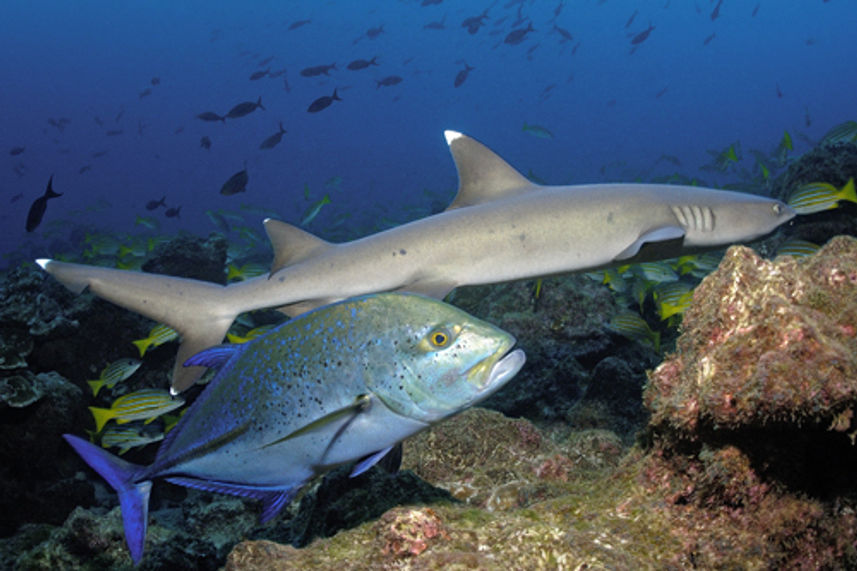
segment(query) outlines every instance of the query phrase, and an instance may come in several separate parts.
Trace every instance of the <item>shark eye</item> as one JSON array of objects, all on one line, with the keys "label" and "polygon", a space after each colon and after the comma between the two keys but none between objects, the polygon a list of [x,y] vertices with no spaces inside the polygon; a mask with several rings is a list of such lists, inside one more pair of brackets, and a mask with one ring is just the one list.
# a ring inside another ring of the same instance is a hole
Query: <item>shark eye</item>
[{"label": "shark eye", "polygon": [[773,208],[774,214],[779,215],[782,213],[782,206],[778,203],[777,203],[773,205]]}]

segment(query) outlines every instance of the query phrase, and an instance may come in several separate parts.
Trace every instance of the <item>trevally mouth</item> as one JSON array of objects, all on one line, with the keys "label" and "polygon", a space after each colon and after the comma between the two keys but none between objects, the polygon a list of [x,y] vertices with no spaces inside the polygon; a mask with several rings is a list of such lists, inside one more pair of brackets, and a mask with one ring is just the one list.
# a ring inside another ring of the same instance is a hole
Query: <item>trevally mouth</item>
[{"label": "trevally mouth", "polygon": [[[520,370],[526,361],[525,353],[521,348],[509,351],[499,351],[490,357],[483,360],[471,368],[467,373],[469,382],[475,385],[481,390],[488,390],[492,392],[502,386]],[[490,366],[490,371],[484,378],[483,382],[478,382],[483,371]],[[505,349],[511,349],[511,345]]]}]

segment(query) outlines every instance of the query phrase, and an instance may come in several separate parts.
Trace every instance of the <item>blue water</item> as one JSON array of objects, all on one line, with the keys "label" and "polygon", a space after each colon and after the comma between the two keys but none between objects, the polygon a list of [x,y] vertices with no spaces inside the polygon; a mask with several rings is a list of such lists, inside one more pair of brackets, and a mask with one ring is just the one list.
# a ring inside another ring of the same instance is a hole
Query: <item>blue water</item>
[{"label": "blue water", "polygon": [[[172,235],[181,229],[204,235],[216,229],[204,211],[214,209],[242,215],[248,228],[261,233],[262,208],[293,224],[300,222],[309,207],[328,192],[332,201],[306,229],[328,239],[345,240],[429,213],[452,199],[457,178],[442,135],[444,129],[460,130],[486,143],[519,169],[554,184],[651,179],[675,172],[716,186],[747,179],[754,166],[750,148],[771,152],[788,129],[800,154],[838,122],[856,118],[853,48],[857,3],[848,0],[760,1],[723,0],[718,19],[710,18],[716,3],[705,0],[635,2],[628,0],[450,1],[423,7],[420,1],[150,2],[4,0],[0,28],[3,80],[0,84],[0,267],[30,256],[58,255],[76,248],[84,230],[129,239],[124,233]],[[30,235],[23,228],[30,204],[43,193],[50,174],[61,197],[50,201],[42,225]],[[744,151],[742,163],[727,173],[698,170],[712,159],[707,150],[720,151],[737,139]],[[266,109],[223,123],[206,123],[195,117],[205,110],[225,114],[233,105],[260,97]],[[223,197],[219,187],[246,163],[250,179],[246,193]],[[535,28],[519,46],[503,43],[521,13]],[[318,113],[306,113],[310,102],[337,89],[343,100]],[[181,207],[180,218],[165,218],[163,209],[147,213],[145,203],[165,195],[168,206]],[[484,26],[471,36],[460,22],[490,7]],[[280,120],[288,132],[276,148],[262,151],[258,145],[276,130]],[[337,62],[329,77],[301,77],[301,68]],[[248,80],[268,56],[272,72],[286,68],[285,76]],[[351,60],[377,56],[380,66],[358,71],[344,69]],[[524,122],[539,124],[555,134],[550,140],[521,131]],[[134,224],[136,215],[155,215],[162,225],[155,232]],[[461,88],[452,87],[463,60],[475,68]],[[631,38],[652,23],[652,34],[631,53]],[[375,81],[391,74],[404,78],[398,85],[378,88]],[[425,24],[445,18],[445,30],[427,30]],[[554,23],[575,36],[570,43],[552,28]],[[384,32],[372,40],[365,32],[382,24]],[[680,159],[680,165],[657,159],[665,153]],[[312,22],[291,31],[288,26],[301,18]],[[48,121],[69,119],[62,132]],[[211,149],[200,148],[203,135],[212,139]],[[15,157],[8,152],[20,145],[26,149]]]}]

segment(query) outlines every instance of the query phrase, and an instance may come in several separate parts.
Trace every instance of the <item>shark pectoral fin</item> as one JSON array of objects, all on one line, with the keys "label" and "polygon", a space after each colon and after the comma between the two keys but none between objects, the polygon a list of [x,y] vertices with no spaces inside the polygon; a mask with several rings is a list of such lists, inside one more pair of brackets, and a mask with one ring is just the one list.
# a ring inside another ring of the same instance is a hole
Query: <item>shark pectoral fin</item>
[{"label": "shark pectoral fin", "polygon": [[182,337],[172,375],[172,382],[170,390],[173,395],[178,394],[194,384],[206,372],[206,367],[194,364],[186,367],[185,363],[198,354],[209,348],[220,344],[231,324],[231,320],[222,320],[222,322],[213,321],[202,323],[200,327],[185,327],[182,331]]},{"label": "shark pectoral fin", "polygon": [[309,258],[334,245],[319,238],[297,227],[287,223],[268,218],[264,220],[264,227],[274,251],[274,258],[271,268],[272,275],[284,267]]},{"label": "shark pectoral fin", "polygon": [[416,293],[441,300],[455,288],[458,284],[443,281],[419,280],[406,285],[394,291],[405,292]]},{"label": "shark pectoral fin", "polygon": [[614,258],[614,261],[620,261],[630,259],[637,255],[645,244],[679,239],[684,237],[685,233],[684,229],[678,226],[663,226],[645,232],[624,250]]},{"label": "shark pectoral fin", "polygon": [[211,481],[185,477],[166,477],[167,481],[174,484],[199,490],[226,494],[257,499],[263,501],[263,510],[260,516],[260,523],[264,524],[275,516],[296,494],[304,482],[300,482],[290,486],[278,487],[265,487],[227,482]]},{"label": "shark pectoral fin", "polygon": [[448,210],[489,202],[504,197],[525,193],[539,188],[487,147],[472,138],[457,132],[446,130],[444,134],[458,172],[459,186],[457,195],[447,209]]},{"label": "shark pectoral fin", "polygon": [[356,477],[364,473],[384,458],[394,447],[390,446],[368,456],[356,464],[352,470],[349,477]]}]

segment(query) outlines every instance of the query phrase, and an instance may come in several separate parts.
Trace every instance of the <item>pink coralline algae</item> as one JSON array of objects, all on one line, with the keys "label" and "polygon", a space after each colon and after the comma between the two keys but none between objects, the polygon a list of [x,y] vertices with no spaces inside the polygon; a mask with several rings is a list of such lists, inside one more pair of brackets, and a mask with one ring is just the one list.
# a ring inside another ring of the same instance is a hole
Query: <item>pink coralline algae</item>
[{"label": "pink coralline algae", "polygon": [[676,351],[650,374],[644,400],[652,413],[651,427],[692,441],[713,430],[768,427],[779,424],[799,426],[816,425],[857,437],[857,423],[852,422],[857,396],[857,239],[840,235],[810,258],[781,257],[773,261],[762,259],[753,250],[738,246],[730,248],[718,268],[696,289],[692,306],[686,313]]}]

